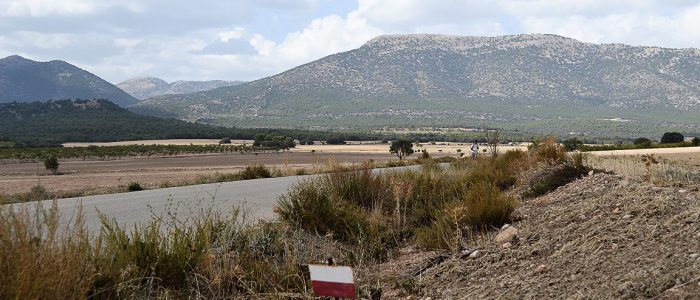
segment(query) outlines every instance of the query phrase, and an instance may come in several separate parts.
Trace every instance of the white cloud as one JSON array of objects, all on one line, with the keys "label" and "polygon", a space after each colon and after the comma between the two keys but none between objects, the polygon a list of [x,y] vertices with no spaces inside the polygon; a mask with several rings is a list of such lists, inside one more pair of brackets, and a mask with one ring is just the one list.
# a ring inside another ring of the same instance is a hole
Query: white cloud
[{"label": "white cloud", "polygon": [[[35,58],[62,59],[88,68],[109,80],[118,81],[134,76],[153,75],[169,80],[186,79],[237,79],[250,80],[274,74],[333,53],[350,50],[381,34],[428,33],[463,35],[494,35],[528,33],[553,33],[590,42],[619,42],[636,45],[650,45],[672,47],[700,47],[700,4],[695,0],[576,0],[358,0],[354,9],[324,15],[312,13],[322,6],[335,5],[341,1],[295,0],[239,0],[233,1],[205,0],[198,2],[159,0],[0,0],[0,54],[27,54]],[[289,21],[301,16],[305,22]]]},{"label": "white cloud", "polygon": [[244,28],[239,26],[231,30],[223,31],[217,33],[217,36],[220,41],[225,43],[230,41],[231,40],[235,40],[239,39],[243,37],[245,33],[245,29]]}]

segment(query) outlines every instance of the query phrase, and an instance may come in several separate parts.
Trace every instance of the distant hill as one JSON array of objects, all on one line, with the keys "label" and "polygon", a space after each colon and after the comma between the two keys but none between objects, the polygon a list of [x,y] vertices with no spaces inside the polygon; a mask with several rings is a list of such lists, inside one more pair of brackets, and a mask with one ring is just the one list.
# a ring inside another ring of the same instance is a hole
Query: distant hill
[{"label": "distant hill", "polygon": [[94,98],[107,99],[121,106],[127,106],[136,103],[136,99],[110,83],[89,72],[63,61],[57,60],[46,62],[38,62],[15,55],[0,59],[0,103],[43,101],[55,99],[82,98]]},{"label": "distant hill", "polygon": [[161,79],[153,77],[144,77],[140,78],[133,78],[117,84],[119,88],[136,98],[142,100],[153,97],[169,94],[184,94],[211,90],[216,88],[236,85],[244,82],[240,81],[225,81],[221,80],[201,81],[177,81],[172,83],[168,83]]},{"label": "distant hill", "polygon": [[618,44],[592,44],[554,35],[530,34],[493,37],[426,35],[381,36],[370,41],[358,49],[332,55],[273,76],[235,86],[197,93],[154,97],[135,106],[132,110],[179,117],[183,119],[241,126],[271,126],[331,129],[433,126],[465,127],[488,126],[542,133],[616,136],[655,135],[670,128],[690,132],[700,132],[696,117],[700,109],[700,50],[629,46]]},{"label": "distant hill", "polygon": [[286,136],[301,140],[325,140],[331,137],[352,140],[365,140],[373,137],[366,135],[353,135],[324,132],[276,129],[231,128],[191,123],[174,119],[165,119],[137,114],[118,106],[108,100],[60,100],[55,101],[24,103],[10,103],[0,104],[0,144],[15,143],[21,146],[53,146],[68,142],[104,142],[130,140],[210,138],[215,139],[226,137],[237,139],[252,139],[258,134],[268,134]]}]

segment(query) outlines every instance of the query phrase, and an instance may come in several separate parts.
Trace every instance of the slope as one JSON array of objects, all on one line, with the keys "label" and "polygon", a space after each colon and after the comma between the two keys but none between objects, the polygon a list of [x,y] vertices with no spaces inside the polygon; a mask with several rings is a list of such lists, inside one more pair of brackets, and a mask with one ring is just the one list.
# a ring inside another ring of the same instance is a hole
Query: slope
[{"label": "slope", "polygon": [[[590,44],[559,36],[534,34],[496,37],[474,37],[430,35],[383,36],[373,39],[358,49],[332,55],[274,76],[236,86],[185,95],[174,95],[151,98],[134,108],[174,115],[182,119],[248,126],[318,127],[340,129],[363,127],[375,128],[391,126],[444,126],[467,127],[504,124],[509,126],[545,131],[549,128],[559,132],[579,131],[590,134],[599,134],[608,131],[631,134],[664,126],[698,130],[691,117],[700,107],[700,51],[696,49],[668,49],[652,47],[637,47],[615,44]],[[615,122],[621,118],[625,123]]]},{"label": "slope", "polygon": [[37,62],[18,56],[10,56],[0,60],[0,103],[43,101],[55,99],[80,98],[96,98],[107,99],[121,106],[127,106],[138,102],[134,98],[108,82],[82,69],[63,61],[57,60],[46,62]]},{"label": "slope", "polygon": [[142,78],[133,78],[117,84],[119,88],[136,98],[142,100],[153,97],[170,94],[184,94],[211,90],[216,88],[236,85],[242,83],[241,81],[227,81],[221,80],[199,81],[178,81],[170,83],[158,78],[152,77],[144,77]]}]

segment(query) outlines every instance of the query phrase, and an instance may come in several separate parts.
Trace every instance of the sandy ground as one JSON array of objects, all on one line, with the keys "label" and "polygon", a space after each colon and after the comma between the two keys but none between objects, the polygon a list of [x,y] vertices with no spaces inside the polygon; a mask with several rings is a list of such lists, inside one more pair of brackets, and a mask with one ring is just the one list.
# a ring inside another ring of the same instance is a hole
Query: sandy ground
[{"label": "sandy ground", "polygon": [[696,153],[700,153],[700,147],[680,147],[678,148],[667,148],[645,149],[622,150],[604,151],[599,151],[587,152],[594,155],[601,156],[624,155],[660,154],[681,154]]}]

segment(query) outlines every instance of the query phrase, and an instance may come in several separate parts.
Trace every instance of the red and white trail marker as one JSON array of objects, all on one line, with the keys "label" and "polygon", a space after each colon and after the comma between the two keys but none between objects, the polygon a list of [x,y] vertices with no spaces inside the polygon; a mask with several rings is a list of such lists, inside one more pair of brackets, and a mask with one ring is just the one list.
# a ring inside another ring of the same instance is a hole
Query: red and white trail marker
[{"label": "red and white trail marker", "polygon": [[311,281],[313,290],[316,296],[322,296],[346,298],[356,299],[356,291],[354,282],[352,268],[344,266],[312,265],[310,263],[309,268]]}]

